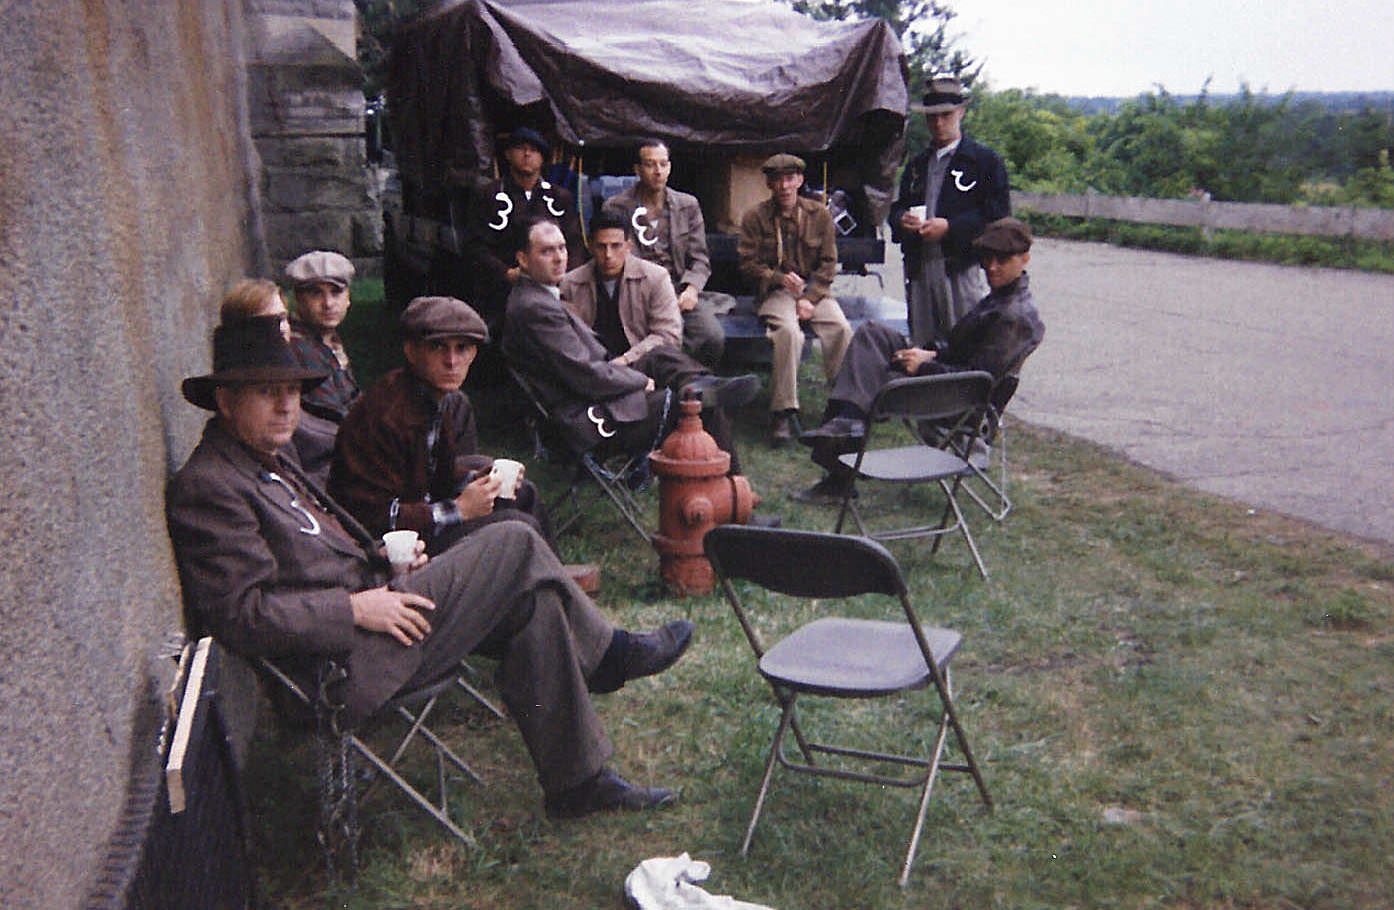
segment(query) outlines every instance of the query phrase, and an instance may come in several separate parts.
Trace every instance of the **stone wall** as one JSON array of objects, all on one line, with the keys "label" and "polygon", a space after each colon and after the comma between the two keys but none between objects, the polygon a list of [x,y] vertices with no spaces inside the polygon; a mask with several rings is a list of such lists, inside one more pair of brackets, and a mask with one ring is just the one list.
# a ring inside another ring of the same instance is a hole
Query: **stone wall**
[{"label": "stone wall", "polygon": [[0,85],[4,85],[0,159],[0,461],[5,488],[0,504],[0,579],[0,907],[78,907],[89,892],[119,820],[134,758],[144,759],[154,749],[155,699],[170,677],[166,640],[181,629],[178,584],[163,520],[163,484],[195,443],[204,416],[179,396],[179,380],[208,369],[208,339],[217,299],[228,282],[254,267],[258,254],[253,151],[245,102],[243,0],[24,0],[1,4]]},{"label": "stone wall", "polygon": [[285,262],[310,249],[332,249],[350,256],[364,273],[375,273],[383,249],[380,209],[365,159],[362,78],[356,59],[356,12],[352,0],[247,0],[250,38],[249,98],[253,134],[263,167],[261,184],[270,274],[278,278]]}]

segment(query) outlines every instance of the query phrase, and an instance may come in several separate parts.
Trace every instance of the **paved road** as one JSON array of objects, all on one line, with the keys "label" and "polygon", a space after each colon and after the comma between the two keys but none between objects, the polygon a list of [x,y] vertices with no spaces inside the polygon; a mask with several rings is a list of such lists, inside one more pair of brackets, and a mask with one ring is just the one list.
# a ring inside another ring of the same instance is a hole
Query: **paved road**
[{"label": "paved road", "polygon": [[1034,293],[1047,324],[1047,340],[1026,366],[1014,410],[1024,419],[1102,443],[1201,489],[1364,537],[1394,541],[1394,276],[1195,258],[1091,244],[1044,240],[1037,245],[1030,268]]},{"label": "paved road", "polygon": [[[1361,536],[1394,543],[1394,276],[1205,259],[1117,248],[1102,244],[1040,240],[1029,268],[1034,295],[1048,329],[1043,347],[1027,362],[1012,411],[1023,419],[1098,442],[1201,489]],[[898,262],[885,269],[887,293],[898,296]],[[849,292],[873,293],[865,283]]]}]

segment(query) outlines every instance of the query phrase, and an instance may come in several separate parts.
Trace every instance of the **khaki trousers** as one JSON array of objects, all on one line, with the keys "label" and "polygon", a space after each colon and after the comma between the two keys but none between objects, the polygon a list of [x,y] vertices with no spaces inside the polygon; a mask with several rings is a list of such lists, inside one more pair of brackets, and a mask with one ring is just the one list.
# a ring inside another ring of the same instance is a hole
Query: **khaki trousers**
[{"label": "khaki trousers", "polygon": [[[773,345],[770,387],[770,410],[775,412],[798,409],[797,371],[804,341],[801,324],[796,316],[796,298],[786,290],[775,290],[760,303],[758,314]],[[852,334],[850,325],[835,298],[829,296],[816,301],[813,315],[807,322],[822,345],[824,375],[829,384],[836,376]]]}]

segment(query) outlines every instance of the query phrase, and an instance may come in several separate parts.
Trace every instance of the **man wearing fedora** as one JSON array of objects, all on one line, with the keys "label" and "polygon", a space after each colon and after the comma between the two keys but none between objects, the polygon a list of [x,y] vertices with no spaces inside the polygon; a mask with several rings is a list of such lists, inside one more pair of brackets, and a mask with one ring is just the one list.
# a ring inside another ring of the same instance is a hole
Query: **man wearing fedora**
[{"label": "man wearing fedora", "polygon": [[998,379],[1015,372],[1043,339],[1044,327],[1032,299],[1026,267],[1030,260],[1031,232],[1025,224],[1010,216],[990,223],[973,242],[972,248],[991,291],[950,329],[943,344],[924,348],[883,323],[868,320],[857,329],[830,394],[823,425],[802,435],[801,441],[812,448],[812,459],[829,473],[811,488],[792,494],[796,500],[811,503],[840,502],[850,478],[849,470],[838,461],[838,456],[856,450],[865,430],[872,402],[882,387],[894,378],[974,370],[986,371]]},{"label": "man wearing fedora", "polygon": [[991,149],[962,134],[961,123],[969,97],[959,80],[951,75],[931,78],[922,102],[911,109],[925,113],[931,146],[912,159],[903,171],[898,196],[888,215],[892,239],[902,247],[911,338],[925,348],[943,340],[956,322],[987,293],[971,245],[988,224],[1010,214],[1009,183],[1004,161]]},{"label": "man wearing fedora", "polygon": [[804,181],[805,161],[792,154],[773,154],[761,166],[772,195],[746,212],[742,218],[738,242],[738,258],[740,273],[756,287],[757,313],[773,346],[770,386],[771,442],[776,448],[786,445],[796,436],[798,407],[797,371],[804,344],[802,326],[807,323],[822,343],[823,369],[829,384],[836,375],[852,333],[844,313],[830,290],[838,265],[834,223],[824,204],[798,195]]},{"label": "man wearing fedora", "polygon": [[546,180],[542,173],[552,150],[548,141],[536,130],[524,127],[509,132],[501,141],[502,176],[474,195],[467,219],[466,241],[475,260],[474,293],[472,299],[496,335],[501,323],[507,298],[520,273],[515,256],[522,243],[518,230],[519,221],[529,218],[545,218],[558,224],[566,240],[570,263],[578,266],[587,257],[575,197],[571,192]]},{"label": "man wearing fedora", "polygon": [[345,720],[351,727],[362,723],[398,691],[450,677],[465,655],[479,650],[497,657],[500,692],[532,756],[550,817],[570,817],[611,808],[650,809],[672,803],[673,791],[630,784],[605,765],[612,750],[588,693],[614,690],[626,681],[663,670],[678,660],[690,639],[691,624],[680,620],[655,632],[632,634],[615,628],[565,574],[555,555],[531,526],[506,520],[481,529],[434,559],[421,555],[412,570],[391,580],[377,541],[348,513],[306,478],[286,449],[300,415],[301,395],[324,381],[325,373],[297,363],[272,316],[221,326],[213,334],[213,372],[185,380],[182,391],[188,401],[213,413],[195,450],[167,487],[167,517],[193,633],[211,635],[243,655],[278,657],[298,673],[314,658],[332,656],[346,665]]}]

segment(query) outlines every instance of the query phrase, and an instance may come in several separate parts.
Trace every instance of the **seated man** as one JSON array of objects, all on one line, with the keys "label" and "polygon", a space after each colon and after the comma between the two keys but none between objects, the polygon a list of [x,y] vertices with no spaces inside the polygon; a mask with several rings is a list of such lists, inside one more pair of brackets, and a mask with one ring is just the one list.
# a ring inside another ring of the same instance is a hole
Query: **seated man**
[{"label": "seated man", "polygon": [[813,487],[793,494],[795,499],[807,502],[840,501],[852,476],[836,456],[856,450],[875,395],[892,378],[960,371],[983,370],[1000,379],[1016,369],[1043,339],[1044,327],[1033,303],[1025,268],[1030,259],[1031,232],[1024,223],[1009,217],[992,222],[973,243],[991,292],[953,326],[941,350],[913,347],[907,338],[882,323],[867,322],[857,329],[831,392],[823,425],[802,435],[800,440],[813,447],[813,459],[829,473]]},{"label": "seated man", "polygon": [[673,802],[671,790],[630,785],[604,765],[612,750],[591,702],[590,691],[611,691],[631,679],[661,671],[678,660],[690,639],[691,623],[677,621],[654,633],[631,634],[614,628],[565,574],[553,553],[531,526],[504,521],[479,530],[436,558],[419,557],[416,568],[389,581],[379,545],[352,516],[314,486],[285,452],[300,414],[301,395],[323,381],[326,373],[299,364],[269,319],[256,319],[217,328],[214,337],[214,372],[185,380],[182,391],[189,402],[213,412],[201,441],[167,487],[167,519],[194,633],[215,635],[226,647],[245,655],[281,658],[297,673],[316,657],[332,657],[346,664],[345,721],[360,724],[396,694],[452,675],[463,657],[477,650],[497,657],[501,694],[527,745],[545,795],[546,813],[557,818],[613,808],[653,808]]},{"label": "seated man", "polygon": [[736,302],[730,295],[703,290],[712,272],[707,246],[706,231],[701,207],[696,197],[670,188],[668,182],[672,167],[668,145],[659,139],[645,139],[637,146],[634,170],[639,182],[606,200],[602,211],[617,215],[637,233],[636,255],[663,267],[670,276],[682,318],[682,349],[707,366],[716,367],[724,353],[725,335],[716,315],[718,305],[728,311]]},{"label": "seated man", "polygon": [[844,312],[830,292],[838,261],[833,221],[824,204],[798,196],[804,181],[805,162],[792,154],[774,154],[762,166],[772,197],[746,212],[741,223],[738,245],[739,269],[755,285],[758,314],[773,345],[771,380],[772,445],[778,448],[791,442],[798,424],[797,372],[804,341],[801,325],[807,322],[822,343],[824,374],[830,384],[836,375],[852,333]]},{"label": "seated man", "polygon": [[410,302],[401,318],[407,366],[389,372],[354,404],[340,427],[328,491],[375,536],[396,529],[416,530],[426,542],[428,553],[435,556],[472,531],[500,519],[522,520],[533,526],[556,552],[548,517],[534,485],[521,480],[514,498],[497,498],[498,481],[490,475],[493,458],[479,454],[475,418],[470,399],[461,389],[479,348],[490,339],[483,319],[463,301],[447,297],[420,297]]},{"label": "seated man", "polygon": [[[663,345],[649,350],[636,364],[650,363],[654,376],[621,362],[624,354],[611,354],[595,332],[561,302],[559,286],[565,274],[567,258],[565,239],[555,224],[547,221],[530,221],[520,226],[525,238],[517,258],[523,273],[508,300],[503,347],[510,364],[529,378],[576,450],[587,453],[609,438],[626,452],[637,453],[654,450],[679,417],[679,410],[659,381],[674,391],[690,389],[703,397],[703,423],[720,448],[731,454],[731,473],[740,471],[724,406],[748,403],[758,385],[753,376],[719,379],[676,349]],[[651,265],[632,259],[641,285]],[[631,284],[629,279],[620,280],[627,254],[618,255],[617,286]],[[623,233],[612,229],[601,232],[612,238]],[[665,291],[671,301],[671,286]]]},{"label": "seated man", "polygon": [[327,379],[305,397],[302,403],[304,410],[295,443],[303,467],[312,478],[322,484],[327,481],[337,429],[360,392],[347,353],[337,332],[351,304],[349,286],[355,271],[352,262],[337,252],[312,250],[286,265],[285,273],[292,286],[295,303],[295,316],[291,321],[291,349],[301,364],[326,372]]}]

